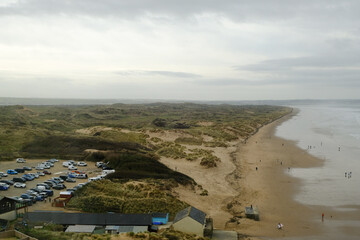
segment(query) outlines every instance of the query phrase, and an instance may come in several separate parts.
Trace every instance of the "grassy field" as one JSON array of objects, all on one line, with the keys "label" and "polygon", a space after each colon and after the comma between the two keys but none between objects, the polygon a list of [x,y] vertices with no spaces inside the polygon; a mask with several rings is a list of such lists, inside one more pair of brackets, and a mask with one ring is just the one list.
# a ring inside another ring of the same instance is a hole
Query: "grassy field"
[{"label": "grassy field", "polygon": [[136,181],[124,182],[105,180],[92,182],[79,190],[74,198],[73,197],[66,207],[72,208],[86,212],[96,212],[100,213],[105,212],[136,213],[159,212],[166,212],[170,214],[171,220],[177,212],[187,207],[187,204],[179,200],[171,193],[170,189],[174,186],[175,182],[147,180],[148,181]]}]

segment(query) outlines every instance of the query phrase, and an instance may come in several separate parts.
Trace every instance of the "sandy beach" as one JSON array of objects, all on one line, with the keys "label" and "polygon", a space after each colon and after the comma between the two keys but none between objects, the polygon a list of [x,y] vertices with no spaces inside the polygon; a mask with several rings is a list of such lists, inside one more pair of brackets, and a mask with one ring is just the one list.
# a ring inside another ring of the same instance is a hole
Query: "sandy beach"
[{"label": "sandy beach", "polygon": [[[209,169],[203,168],[196,162],[191,162],[184,160],[175,160],[163,157],[161,161],[167,165],[194,178],[196,182],[209,192],[209,196],[199,196],[200,190],[192,190],[182,187],[176,189],[180,199],[202,210],[214,219],[215,228],[235,230],[254,239],[258,237],[274,238],[281,237],[318,235],[322,229],[321,224],[321,213],[324,209],[303,205],[294,201],[293,197],[301,185],[300,181],[285,173],[295,167],[314,167],[323,165],[323,161],[310,155],[296,146],[294,142],[285,140],[274,136],[275,130],[278,125],[292,117],[295,112],[263,127],[245,143],[233,141],[227,149],[222,148],[214,149],[215,155],[222,159],[217,168]],[[244,218],[244,206],[258,206],[260,213],[260,222]],[[285,226],[282,230],[277,230],[276,225],[280,222]],[[318,217],[319,221],[312,221]]]},{"label": "sandy beach", "polygon": [[[231,228],[247,235],[262,237],[282,237],[316,235],[321,231],[321,209],[314,207],[303,205],[293,200],[293,197],[301,184],[301,182],[285,173],[295,167],[299,167],[304,168],[321,166],[323,161],[310,155],[296,146],[295,142],[285,140],[274,136],[275,131],[277,126],[297,113],[295,112],[261,128],[258,132],[248,140],[246,144],[240,144],[237,151],[235,163],[237,167],[235,172],[227,178],[239,192],[239,195],[234,198],[233,214],[241,216],[244,206],[258,206],[260,213],[260,222],[242,218],[236,223],[227,224],[227,228]],[[279,222],[285,225],[282,230],[278,230],[276,226]],[[241,176],[236,182],[234,175]],[[318,217],[319,221],[312,221]]]}]

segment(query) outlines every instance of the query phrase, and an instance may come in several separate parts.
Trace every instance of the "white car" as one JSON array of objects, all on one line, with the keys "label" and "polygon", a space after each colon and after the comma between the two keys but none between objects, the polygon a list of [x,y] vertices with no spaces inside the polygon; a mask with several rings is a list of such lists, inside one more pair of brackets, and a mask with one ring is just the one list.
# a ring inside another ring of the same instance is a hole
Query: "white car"
[{"label": "white car", "polygon": [[68,166],[72,165],[72,163],[68,161],[64,162],[62,164],[63,167],[70,167]]},{"label": "white car", "polygon": [[87,166],[87,163],[82,161],[80,161],[76,164],[79,166]]},{"label": "white car", "polygon": [[3,173],[5,172],[0,172],[0,177],[7,177],[8,175],[9,174]]},{"label": "white car", "polygon": [[77,167],[72,165],[69,165],[68,168],[68,170],[77,170]]},{"label": "white car", "polygon": [[26,188],[26,184],[25,183],[15,182],[14,185],[14,187],[19,188]]},{"label": "white car", "polygon": [[16,161],[18,163],[24,163],[27,161],[25,159],[21,158],[17,158]]},{"label": "white car", "polygon": [[39,165],[34,168],[37,170],[44,170],[44,166],[40,165]]}]

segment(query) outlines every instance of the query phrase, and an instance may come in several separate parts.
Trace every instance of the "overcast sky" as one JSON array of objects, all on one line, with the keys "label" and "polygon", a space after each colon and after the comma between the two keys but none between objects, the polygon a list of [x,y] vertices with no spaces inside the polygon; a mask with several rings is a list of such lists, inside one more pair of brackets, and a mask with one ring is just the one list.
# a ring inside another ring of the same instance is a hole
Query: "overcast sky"
[{"label": "overcast sky", "polygon": [[213,0],[33,0],[0,0],[0,97],[86,98],[171,99],[182,100],[218,100],[319,99],[360,98],[360,1],[355,0]]}]

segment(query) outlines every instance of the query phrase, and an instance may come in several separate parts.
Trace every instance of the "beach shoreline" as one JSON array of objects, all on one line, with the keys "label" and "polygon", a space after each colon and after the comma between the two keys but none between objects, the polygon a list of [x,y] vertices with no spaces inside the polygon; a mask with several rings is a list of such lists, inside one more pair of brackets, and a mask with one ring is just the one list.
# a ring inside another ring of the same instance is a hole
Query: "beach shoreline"
[{"label": "beach shoreline", "polygon": [[[230,205],[229,211],[233,214],[235,219],[226,224],[226,228],[235,230],[245,235],[264,238],[292,237],[319,235],[322,230],[321,221],[321,209],[315,206],[310,206],[299,203],[294,200],[294,195],[299,191],[302,181],[293,177],[285,173],[293,168],[302,168],[319,167],[323,165],[324,160],[315,157],[298,147],[294,141],[286,140],[275,136],[276,129],[280,124],[296,115],[298,111],[296,110],[291,113],[275,121],[260,128],[258,132],[252,136],[244,143],[239,143],[237,150],[233,157],[236,170],[225,178],[239,193],[232,201]],[[256,221],[244,218],[244,206],[258,206],[260,214],[260,221]],[[284,224],[284,228],[279,231],[276,227],[279,222]]]}]

